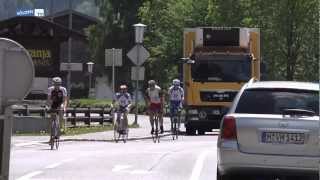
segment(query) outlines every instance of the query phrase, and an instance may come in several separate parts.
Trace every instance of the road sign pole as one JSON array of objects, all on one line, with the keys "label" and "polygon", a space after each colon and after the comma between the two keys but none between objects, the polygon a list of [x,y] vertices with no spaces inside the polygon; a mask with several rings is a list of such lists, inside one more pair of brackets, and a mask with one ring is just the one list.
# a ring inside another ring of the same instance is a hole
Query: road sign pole
[{"label": "road sign pole", "polygon": [[115,92],[115,50],[116,49],[112,48],[112,88],[114,94]]},{"label": "road sign pole", "polygon": [[135,100],[135,117],[134,124],[138,124],[138,98],[139,82],[139,69],[140,53],[140,48],[141,46],[139,42],[137,45],[138,46],[137,51],[137,64],[136,79],[136,85]]}]

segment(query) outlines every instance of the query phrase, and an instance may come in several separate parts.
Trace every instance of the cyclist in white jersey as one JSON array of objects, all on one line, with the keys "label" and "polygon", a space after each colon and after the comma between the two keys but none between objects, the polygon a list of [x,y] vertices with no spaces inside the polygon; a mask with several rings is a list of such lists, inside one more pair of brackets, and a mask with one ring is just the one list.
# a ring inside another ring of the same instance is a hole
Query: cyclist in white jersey
[{"label": "cyclist in white jersey", "polygon": [[155,84],[157,83],[153,80],[149,80],[148,82],[149,88],[147,88],[146,94],[146,98],[148,106],[149,112],[149,116],[151,127],[151,134],[155,133],[154,132],[154,118],[153,118],[156,113],[158,113],[159,117],[160,133],[164,133],[162,112],[163,106],[163,102],[164,100],[162,91],[160,87]]},{"label": "cyclist in white jersey", "polygon": [[127,129],[128,125],[128,122],[127,115],[130,111],[130,109],[132,101],[131,96],[127,91],[127,86],[125,85],[121,85],[120,88],[120,92],[116,93],[113,100],[113,105],[114,107],[116,103],[117,105],[116,110],[117,116],[117,120],[119,123],[120,119],[122,113],[124,122],[120,122],[120,129],[123,130]]},{"label": "cyclist in white jersey", "polygon": [[180,80],[178,79],[174,79],[171,86],[168,91],[170,106],[170,117],[172,118],[177,111],[177,110],[182,108],[182,104],[184,100],[184,91],[182,87],[180,85]]}]

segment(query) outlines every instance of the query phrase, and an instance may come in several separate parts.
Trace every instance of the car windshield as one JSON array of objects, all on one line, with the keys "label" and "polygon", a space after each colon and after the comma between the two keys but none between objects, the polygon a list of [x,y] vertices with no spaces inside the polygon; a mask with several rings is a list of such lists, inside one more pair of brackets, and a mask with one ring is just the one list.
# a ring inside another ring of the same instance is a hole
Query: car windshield
[{"label": "car windshield", "polygon": [[250,68],[251,64],[249,59],[236,60],[232,60],[228,59],[229,60],[197,60],[194,65],[193,63],[191,70],[192,70],[192,75],[193,81],[200,82],[245,82],[249,80],[251,76],[251,72]]},{"label": "car windshield", "polygon": [[240,99],[235,112],[238,113],[263,114],[282,114],[285,109],[300,109],[312,111],[319,115],[319,96],[318,92],[314,91],[299,90],[285,89],[249,89],[244,91]]}]

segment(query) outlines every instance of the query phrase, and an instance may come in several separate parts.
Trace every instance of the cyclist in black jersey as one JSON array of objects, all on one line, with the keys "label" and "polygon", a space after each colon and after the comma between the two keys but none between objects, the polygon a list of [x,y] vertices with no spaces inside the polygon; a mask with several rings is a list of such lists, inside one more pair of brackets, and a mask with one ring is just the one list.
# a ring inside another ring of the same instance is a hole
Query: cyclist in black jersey
[{"label": "cyclist in black jersey", "polygon": [[[48,95],[47,102],[50,108],[52,113],[57,113],[54,111],[58,111],[59,113],[59,121],[62,121],[64,112],[66,111],[67,105],[68,103],[67,92],[66,88],[62,86],[62,81],[60,77],[55,77],[53,78],[52,79],[52,86],[48,88]],[[51,117],[55,117],[52,115],[51,113]],[[65,126],[64,123],[63,126]]]}]

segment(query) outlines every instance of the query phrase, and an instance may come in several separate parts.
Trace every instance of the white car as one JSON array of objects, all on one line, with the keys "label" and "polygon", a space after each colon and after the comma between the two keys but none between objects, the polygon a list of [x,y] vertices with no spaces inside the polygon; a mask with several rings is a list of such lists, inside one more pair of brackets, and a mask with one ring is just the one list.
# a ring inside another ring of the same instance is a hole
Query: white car
[{"label": "white car", "polygon": [[221,122],[220,131],[217,144],[218,148],[217,180],[238,179],[243,176],[247,179],[284,179],[288,180],[303,179],[319,180],[320,147],[319,120],[319,84],[315,83],[279,81],[275,81],[255,82],[251,81],[244,85],[235,98],[232,106]]}]

